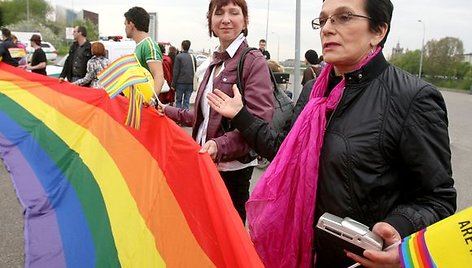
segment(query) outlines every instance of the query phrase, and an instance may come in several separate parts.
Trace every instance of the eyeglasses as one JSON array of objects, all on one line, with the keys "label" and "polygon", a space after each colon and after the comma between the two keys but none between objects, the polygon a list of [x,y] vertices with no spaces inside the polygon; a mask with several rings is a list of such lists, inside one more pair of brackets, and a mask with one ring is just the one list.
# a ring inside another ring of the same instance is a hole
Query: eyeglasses
[{"label": "eyeglasses", "polygon": [[344,25],[348,23],[354,17],[364,18],[367,19],[372,20],[372,18],[367,16],[360,15],[354,14],[350,12],[345,12],[337,14],[330,15],[332,16],[316,18],[312,20],[312,28],[316,30],[321,28],[324,27],[328,20],[333,24]]}]

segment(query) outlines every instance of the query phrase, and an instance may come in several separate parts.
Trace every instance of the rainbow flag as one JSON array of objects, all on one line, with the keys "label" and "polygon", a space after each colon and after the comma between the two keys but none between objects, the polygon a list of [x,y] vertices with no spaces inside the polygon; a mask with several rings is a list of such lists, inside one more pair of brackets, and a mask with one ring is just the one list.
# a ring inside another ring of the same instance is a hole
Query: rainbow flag
[{"label": "rainbow flag", "polygon": [[134,54],[123,56],[117,59],[97,75],[99,82],[112,99],[122,92],[123,92],[126,97],[130,98],[130,104],[127,115],[125,120],[125,124],[134,128],[139,129],[143,102],[149,103],[154,94],[154,81],[152,76],[149,71],[140,65]]},{"label": "rainbow flag", "polygon": [[8,49],[11,57],[13,58],[17,58],[26,57],[26,52],[25,48],[13,47],[12,47]]},{"label": "rainbow flag", "polygon": [[472,206],[464,210],[434,224],[426,228],[403,239],[400,248],[400,256],[403,268],[433,268],[472,267]]},{"label": "rainbow flag", "polygon": [[99,82],[112,98],[114,97],[127,88],[136,84],[143,83],[147,83],[152,80],[152,76],[146,74],[147,70],[140,65],[134,54],[131,54],[120,57],[113,62],[106,68],[100,72],[97,76]]},{"label": "rainbow flag", "polygon": [[236,211],[214,164],[207,154],[198,154],[199,148],[184,130],[165,117],[159,116],[153,108],[143,109],[141,129],[137,130],[121,123],[128,106],[128,99],[118,96],[112,100],[105,91],[78,87],[68,83],[59,84],[57,80],[25,71],[0,63],[0,155],[10,173],[18,197],[25,210],[25,267],[263,267]]}]

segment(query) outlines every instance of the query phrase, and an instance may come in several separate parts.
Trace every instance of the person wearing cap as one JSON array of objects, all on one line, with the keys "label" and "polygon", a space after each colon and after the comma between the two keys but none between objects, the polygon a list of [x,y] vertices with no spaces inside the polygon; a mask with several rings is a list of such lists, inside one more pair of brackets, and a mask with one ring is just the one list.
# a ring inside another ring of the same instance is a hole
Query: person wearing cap
[{"label": "person wearing cap", "polygon": [[34,50],[30,63],[28,65],[20,66],[22,68],[27,70],[31,70],[31,72],[38,73],[38,74],[47,75],[46,70],[47,60],[45,52],[42,50],[41,45],[41,36],[37,35],[38,34],[33,34],[31,38],[30,37],[31,46]]}]

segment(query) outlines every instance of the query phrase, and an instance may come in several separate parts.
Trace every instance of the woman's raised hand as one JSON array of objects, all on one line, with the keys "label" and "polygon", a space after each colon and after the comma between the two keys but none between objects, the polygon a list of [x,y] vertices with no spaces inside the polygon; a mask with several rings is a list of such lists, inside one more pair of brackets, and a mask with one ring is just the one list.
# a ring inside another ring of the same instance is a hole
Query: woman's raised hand
[{"label": "woman's raised hand", "polygon": [[213,92],[209,93],[207,97],[210,107],[225,117],[231,119],[235,117],[236,115],[243,107],[242,97],[235,83],[232,88],[233,89],[234,97],[230,97],[223,92],[216,88]]}]

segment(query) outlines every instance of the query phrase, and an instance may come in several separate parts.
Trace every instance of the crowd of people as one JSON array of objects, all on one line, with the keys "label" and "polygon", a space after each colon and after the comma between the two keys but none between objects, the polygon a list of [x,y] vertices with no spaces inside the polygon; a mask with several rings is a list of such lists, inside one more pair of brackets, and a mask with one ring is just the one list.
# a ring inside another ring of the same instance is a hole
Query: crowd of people
[{"label": "crowd of people", "polygon": [[[357,263],[366,267],[398,267],[401,259],[395,244],[403,238],[454,213],[456,208],[456,192],[452,175],[447,112],[441,93],[432,85],[388,63],[382,51],[391,27],[393,5],[390,0],[323,0],[319,17],[311,21],[314,30],[318,31],[322,46],[322,58],[313,49],[304,53],[307,67],[303,75],[303,89],[293,109],[294,113],[282,131],[277,132],[270,126],[274,111],[273,92],[268,63],[279,69],[270,59],[265,40],[260,40],[258,49],[249,51],[245,57],[242,80],[244,95],[237,86],[239,58],[249,46],[247,39],[249,20],[246,0],[210,0],[206,16],[209,36],[217,38],[219,42],[197,90],[194,108],[190,107],[189,99],[194,87],[196,60],[189,52],[191,44],[189,40],[182,41],[180,54],[170,49],[168,53],[149,37],[149,15],[143,8],[133,7],[124,14],[126,36],[136,42],[135,54],[140,64],[153,75],[155,95],[159,95],[165,82],[173,92],[170,98],[168,92],[155,107],[160,114],[192,129],[192,137],[201,147],[200,151],[213,159],[243,224],[247,221],[254,244],[264,263],[269,267],[344,267]],[[388,251],[365,250],[361,256],[345,250],[318,233],[314,226],[324,212],[354,219],[366,225],[383,240],[385,247],[391,246]],[[97,87],[96,74],[108,66],[103,47],[99,42],[90,45],[85,27],[77,26],[74,31],[74,41],[59,80]],[[249,193],[250,180],[257,161],[251,150],[272,161],[253,192]],[[40,36],[31,36],[31,45],[35,48],[34,59],[24,69],[43,73],[45,58],[40,48]],[[7,52],[14,44],[8,30],[2,29],[3,41],[0,52],[4,62],[18,67],[18,62]]]}]

